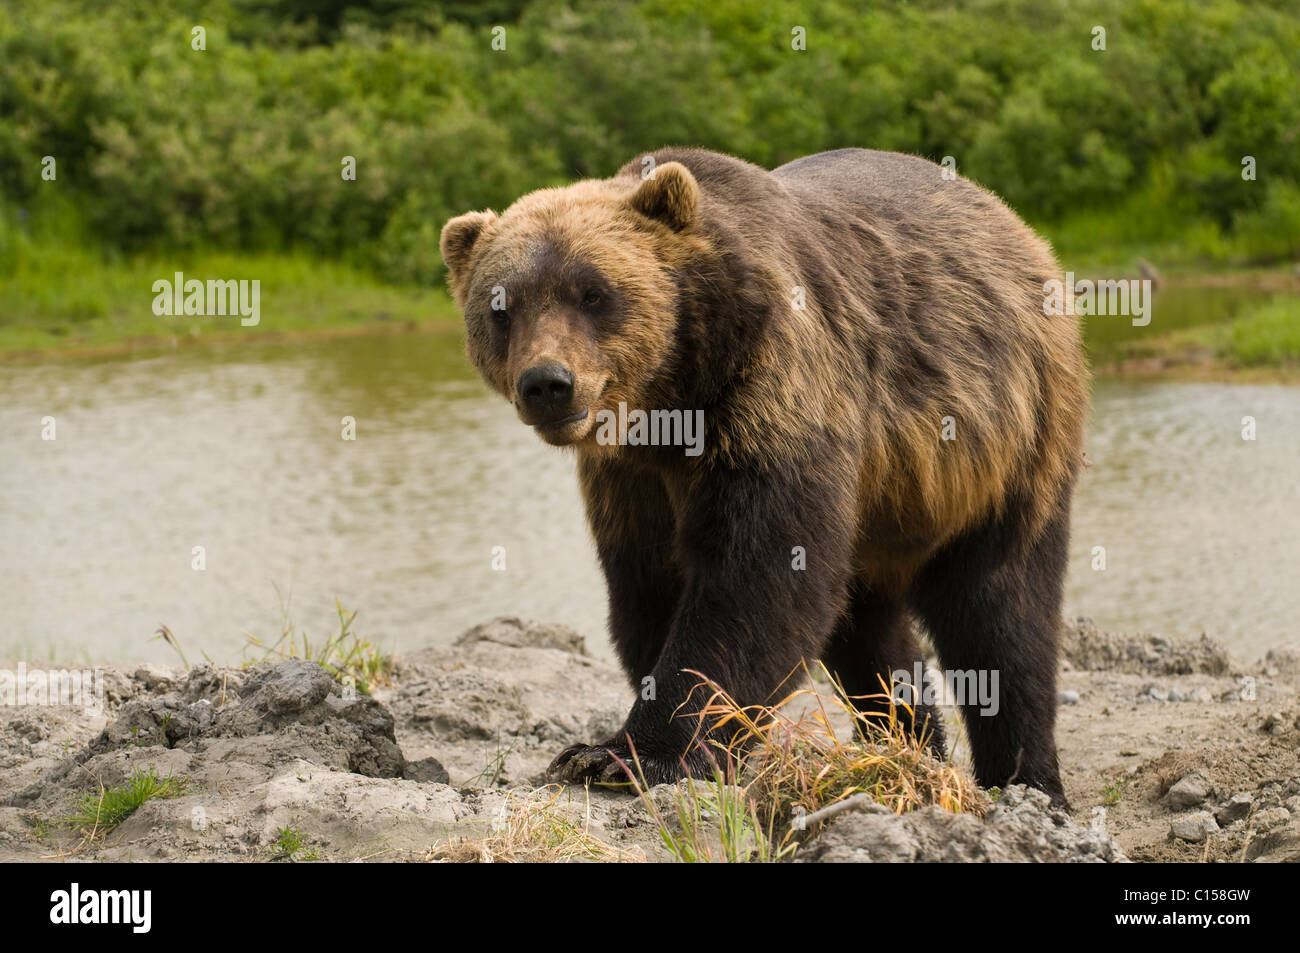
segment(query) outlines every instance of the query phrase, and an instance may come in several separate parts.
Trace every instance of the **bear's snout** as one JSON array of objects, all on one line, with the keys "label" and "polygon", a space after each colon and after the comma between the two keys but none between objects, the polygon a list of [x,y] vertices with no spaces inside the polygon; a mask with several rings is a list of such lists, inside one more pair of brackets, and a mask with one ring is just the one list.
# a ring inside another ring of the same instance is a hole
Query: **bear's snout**
[{"label": "bear's snout", "polygon": [[570,415],[574,392],[574,374],[557,362],[548,362],[530,368],[521,375],[517,387],[517,402],[525,421],[535,426],[555,423]]}]

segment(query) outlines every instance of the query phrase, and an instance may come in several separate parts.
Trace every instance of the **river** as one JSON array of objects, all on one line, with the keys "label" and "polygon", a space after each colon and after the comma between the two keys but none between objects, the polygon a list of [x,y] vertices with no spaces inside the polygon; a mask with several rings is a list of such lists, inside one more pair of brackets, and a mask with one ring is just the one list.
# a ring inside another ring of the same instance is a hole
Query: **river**
[{"label": "river", "polygon": [[[317,641],[338,627],[334,600],[358,612],[355,629],[390,651],[449,641],[471,624],[502,613],[565,622],[586,633],[593,650],[606,655],[603,585],[584,523],[571,456],[544,446],[472,375],[455,332],[249,342],[237,348],[191,348],[157,357],[0,367],[0,574],[7,584],[0,620],[0,656],[40,662],[177,661],[172,649],[152,637],[162,623],[174,632],[189,659],[239,660],[247,652],[247,633],[272,642],[287,622]],[[1089,614],[1104,628],[1186,635],[1208,632],[1247,658],[1296,637],[1300,605],[1300,389],[1268,386],[1099,381],[1095,388],[1089,457],[1076,499],[1066,614]],[[1255,440],[1241,438],[1244,417],[1255,420]],[[345,417],[354,418],[356,440],[343,440]]]}]

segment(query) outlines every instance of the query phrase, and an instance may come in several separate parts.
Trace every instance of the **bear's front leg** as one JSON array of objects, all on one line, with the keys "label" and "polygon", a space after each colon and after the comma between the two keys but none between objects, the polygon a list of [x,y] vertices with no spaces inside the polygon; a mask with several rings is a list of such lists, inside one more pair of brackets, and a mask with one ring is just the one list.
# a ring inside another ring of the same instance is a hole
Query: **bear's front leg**
[{"label": "bear's front leg", "polygon": [[628,784],[624,763],[650,784],[672,781],[685,775],[711,776],[713,765],[697,715],[713,691],[699,684],[705,675],[743,706],[767,703],[802,660],[818,658],[845,604],[851,552],[851,479],[814,481],[792,469],[785,471],[714,470],[690,493],[679,528],[678,549],[684,583],[658,660],[642,687],[621,731],[599,744],[570,746],[558,755],[548,772],[557,781]]}]

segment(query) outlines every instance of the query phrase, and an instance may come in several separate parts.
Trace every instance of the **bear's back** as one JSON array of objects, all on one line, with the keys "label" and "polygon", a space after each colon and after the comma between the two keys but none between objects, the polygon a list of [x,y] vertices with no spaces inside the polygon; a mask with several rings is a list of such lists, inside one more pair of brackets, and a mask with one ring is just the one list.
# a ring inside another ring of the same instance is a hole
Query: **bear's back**
[{"label": "bear's back", "polygon": [[942,247],[950,242],[954,228],[962,236],[976,232],[985,238],[984,250],[992,251],[1009,240],[1022,252],[1027,244],[1045,252],[1047,247],[1031,234],[1017,215],[993,194],[966,179],[947,172],[943,167],[918,156],[856,148],[847,148],[807,156],[778,167],[770,173],[802,205],[829,217],[863,218],[885,227],[901,228],[905,235]]},{"label": "bear's back", "polygon": [[914,198],[931,193],[943,182],[940,167],[925,159],[912,155],[859,148],[844,148],[801,157],[772,170],[771,174],[788,186],[802,192],[819,193],[826,196],[904,194]]}]

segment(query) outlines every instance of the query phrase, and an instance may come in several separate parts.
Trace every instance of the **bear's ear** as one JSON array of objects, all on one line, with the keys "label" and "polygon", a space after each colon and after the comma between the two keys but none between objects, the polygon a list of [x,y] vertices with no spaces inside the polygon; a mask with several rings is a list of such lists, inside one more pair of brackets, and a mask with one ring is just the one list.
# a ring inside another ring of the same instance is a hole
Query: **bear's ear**
[{"label": "bear's ear", "polygon": [[453,275],[462,270],[468,261],[470,253],[482,230],[497,219],[497,215],[490,210],[483,212],[470,212],[449,220],[442,229],[440,240],[440,249],[444,262]]},{"label": "bear's ear", "polygon": [[628,201],[631,207],[639,213],[661,222],[678,232],[694,223],[698,203],[699,187],[692,173],[682,164],[674,161],[658,165],[651,176],[644,179]]}]

